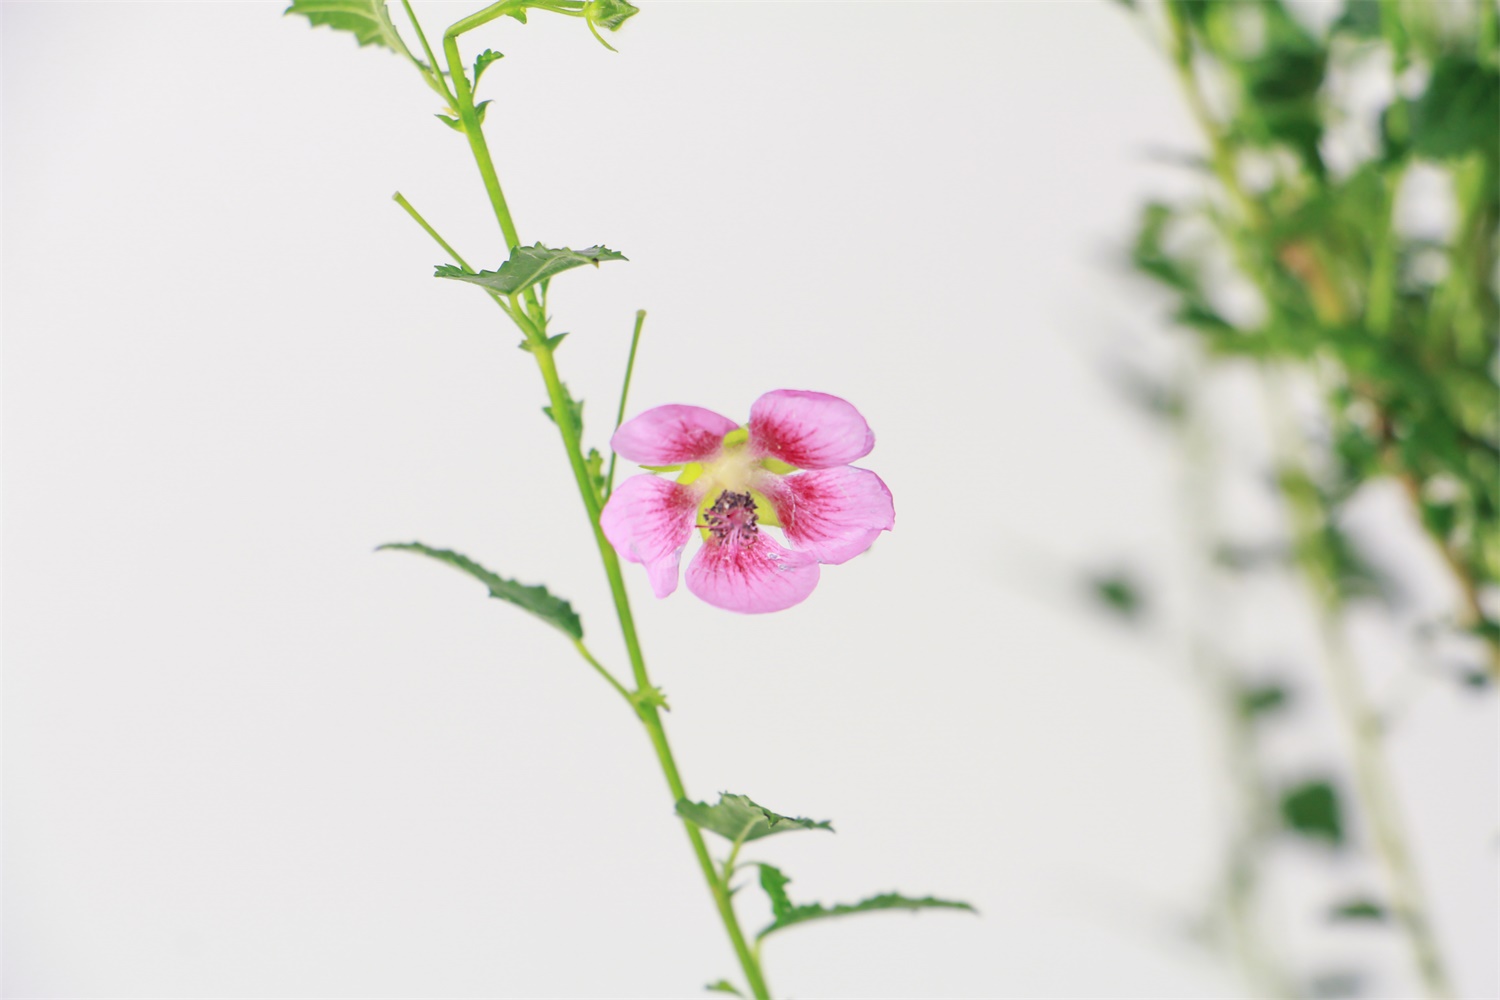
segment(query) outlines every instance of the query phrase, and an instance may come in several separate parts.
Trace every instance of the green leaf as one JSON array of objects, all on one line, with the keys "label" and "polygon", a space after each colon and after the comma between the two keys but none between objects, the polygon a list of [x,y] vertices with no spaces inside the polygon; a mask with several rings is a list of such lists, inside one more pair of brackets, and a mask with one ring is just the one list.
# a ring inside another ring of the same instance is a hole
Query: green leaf
[{"label": "green leaf", "polygon": [[[583,401],[573,399],[565,384],[560,386],[564,397],[564,403],[571,418],[574,428],[581,433],[583,426],[583,419],[582,415]],[[556,424],[556,415],[552,407],[548,405],[543,407],[543,411],[549,420]]]},{"label": "green leaf", "polygon": [[596,266],[603,261],[627,260],[622,254],[598,245],[577,251],[566,248],[548,248],[537,242],[534,246],[513,248],[509,259],[494,271],[469,272],[453,265],[439,265],[435,272],[435,277],[455,279],[477,284],[507,296],[516,294],[563,271],[586,265]]},{"label": "green leaf", "polygon": [[1387,911],[1381,904],[1369,899],[1353,899],[1331,907],[1327,915],[1330,921],[1363,921],[1384,922],[1387,917]]},{"label": "green leaf", "polygon": [[618,31],[625,21],[639,12],[639,8],[623,0],[591,0],[585,5],[584,15],[590,24],[612,31]]},{"label": "green leaf", "polygon": [[1280,683],[1264,683],[1246,686],[1240,690],[1238,698],[1239,711],[1243,718],[1252,720],[1284,710],[1291,697],[1289,689]]},{"label": "green leaf", "polygon": [[721,979],[713,983],[708,984],[703,988],[707,991],[725,993],[740,997],[745,996],[735,986],[725,979]]},{"label": "green leaf", "polygon": [[462,555],[450,550],[432,548],[420,543],[390,543],[378,547],[376,551],[389,550],[400,550],[416,552],[450,565],[468,574],[487,586],[492,597],[508,602],[527,611],[557,628],[574,640],[581,640],[583,636],[581,621],[568,602],[550,594],[543,585],[530,586],[502,578]]},{"label": "green leaf", "polygon": [[1315,780],[1295,786],[1283,792],[1280,805],[1282,819],[1288,830],[1306,838],[1325,842],[1331,847],[1341,847],[1345,842],[1345,832],[1340,801],[1337,791],[1329,781]]},{"label": "green leaf", "polygon": [[602,454],[596,449],[591,448],[586,456],[585,465],[597,496],[604,498],[606,493],[606,477],[604,471],[604,460]]},{"label": "green leaf", "polygon": [[[434,116],[442,121],[451,128],[459,132],[464,132],[464,127],[460,119],[439,113]],[[487,100],[475,106],[478,124],[482,125],[484,121],[487,107],[493,101]]]},{"label": "green leaf", "polygon": [[1344,10],[1332,26],[1333,31],[1348,34],[1357,38],[1379,38],[1381,33],[1381,16],[1379,0],[1347,0]]},{"label": "green leaf", "polygon": [[1434,67],[1428,86],[1421,96],[1409,105],[1408,123],[1412,147],[1418,154],[1435,158],[1459,157],[1471,151],[1486,151],[1492,155],[1496,139],[1496,122],[1500,120],[1500,73],[1467,58],[1451,57],[1439,60]]},{"label": "green leaf", "polygon": [[783,816],[757,804],[746,796],[732,793],[721,793],[718,804],[711,806],[703,802],[695,803],[683,798],[676,803],[676,813],[702,828],[720,835],[733,843],[744,843],[774,834],[804,829],[821,829],[833,832],[831,821],[815,821],[804,818]]},{"label": "green leaf", "polygon": [[472,88],[476,88],[483,73],[488,66],[502,58],[503,54],[487,48],[476,57],[473,65],[472,76]]},{"label": "green leaf", "polygon": [[852,904],[793,904],[784,888],[791,880],[774,866],[762,863],[760,867],[760,882],[771,903],[774,920],[757,934],[757,941],[776,931],[805,922],[860,913],[896,909],[912,911],[939,908],[978,912],[969,903],[929,897],[909,897],[896,893],[883,893]]},{"label": "green leaf", "polygon": [[1127,619],[1138,619],[1144,611],[1144,599],[1139,585],[1126,574],[1124,572],[1097,576],[1089,580],[1090,591],[1093,597],[1111,611]]},{"label": "green leaf", "polygon": [[375,45],[382,46],[403,55],[410,55],[391,20],[384,0],[294,0],[283,15],[297,14],[306,17],[312,26],[325,25],[335,30],[348,31],[354,34],[360,46]]}]

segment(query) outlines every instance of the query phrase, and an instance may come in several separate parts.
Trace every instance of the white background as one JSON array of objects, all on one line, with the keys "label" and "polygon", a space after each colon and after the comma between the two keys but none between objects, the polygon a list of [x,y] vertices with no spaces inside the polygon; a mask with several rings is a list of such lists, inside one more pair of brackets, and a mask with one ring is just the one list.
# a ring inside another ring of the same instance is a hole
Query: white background
[{"label": "white background", "polygon": [[[504,253],[463,139],[432,119],[438,100],[398,57],[280,14],[280,3],[4,3],[5,394],[4,987],[10,996],[689,996],[735,967],[640,727],[559,636],[443,567],[373,545],[420,538],[572,598],[597,653],[626,673],[605,584],[529,358],[482,293],[428,276],[443,255],[389,199],[400,188],[474,264],[496,267]],[[1109,3],[675,3],[651,3],[604,51],[570,18],[504,21],[465,42],[507,54],[486,76],[489,132],[523,240],[620,248],[631,259],[553,284],[564,377],[587,404],[589,442],[605,445],[634,309],[649,308],[631,407],[694,402],[742,419],[757,394],[778,386],[836,392],[861,407],[879,440],[867,461],[893,488],[899,525],[864,558],[827,570],[811,601],[772,618],[733,617],[681,594],[656,602],[637,566],[628,575],[654,677],[672,699],[669,728],[691,792],[742,791],[783,812],[833,818],[839,834],[776,838],[755,853],[792,874],[794,898],[837,901],[891,888],[971,899],[984,914],[881,915],[803,928],[767,944],[770,983],[790,996],[1221,996],[1243,989],[1195,933],[1221,857],[1223,782],[1213,717],[1165,624],[1141,635],[1094,616],[1078,595],[1077,573],[1126,560],[1168,578],[1176,556],[1180,480],[1174,443],[1127,409],[1101,376],[1101,359],[1160,328],[1159,307],[1119,265],[1140,200],[1195,183],[1147,152],[1198,147],[1166,66],[1131,22]],[[1391,744],[1439,929],[1465,996],[1495,996],[1494,702],[1426,681]],[[1367,868],[1291,851],[1268,928],[1300,973],[1363,966],[1380,996],[1409,990],[1408,962],[1382,930],[1325,928],[1328,893],[1379,886]],[[1290,599],[1250,614],[1262,644],[1299,670],[1308,625]],[[1336,760],[1343,743],[1314,696],[1285,765],[1294,773]],[[1414,541],[1411,571],[1427,604],[1448,600],[1429,553]],[[419,5],[433,35],[473,4]],[[741,898],[750,926],[765,916],[753,889]]]}]

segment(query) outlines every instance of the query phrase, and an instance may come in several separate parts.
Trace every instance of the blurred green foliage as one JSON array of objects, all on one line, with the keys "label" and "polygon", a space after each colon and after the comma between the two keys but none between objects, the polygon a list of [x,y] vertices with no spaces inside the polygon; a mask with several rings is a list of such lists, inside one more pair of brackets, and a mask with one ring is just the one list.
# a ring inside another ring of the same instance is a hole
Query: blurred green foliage
[{"label": "blurred green foliage", "polygon": [[[1146,205],[1132,252],[1135,266],[1171,292],[1176,322],[1194,333],[1212,356],[1300,367],[1315,377],[1326,405],[1327,447],[1315,475],[1281,471],[1283,491],[1320,511],[1320,534],[1297,559],[1318,564],[1341,599],[1383,593],[1382,585],[1340,533],[1337,511],[1365,483],[1388,476],[1401,484],[1423,529],[1432,537],[1464,594],[1463,624],[1495,646],[1497,627],[1483,616],[1478,594],[1500,580],[1500,386],[1497,382],[1497,227],[1500,223],[1500,55],[1494,3],[1397,3],[1386,0],[1352,0],[1326,29],[1313,29],[1278,0],[1231,3],[1167,0],[1164,10],[1170,49],[1196,116],[1211,140],[1215,194],[1190,203]],[[1403,224],[1403,207],[1418,172],[1447,191],[1449,224],[1439,237]],[[1350,108],[1338,97],[1359,74],[1380,78],[1390,98],[1382,109]]]}]

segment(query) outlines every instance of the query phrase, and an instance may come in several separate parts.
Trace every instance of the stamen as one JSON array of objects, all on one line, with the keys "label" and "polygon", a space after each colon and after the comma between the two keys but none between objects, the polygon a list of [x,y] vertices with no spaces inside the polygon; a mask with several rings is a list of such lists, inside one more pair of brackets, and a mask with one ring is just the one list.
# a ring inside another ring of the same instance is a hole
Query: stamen
[{"label": "stamen", "polygon": [[746,542],[758,535],[758,523],[757,506],[749,492],[741,493],[724,490],[712,505],[701,512],[705,523],[696,526],[707,530],[719,542],[725,541],[732,535],[742,542]]}]

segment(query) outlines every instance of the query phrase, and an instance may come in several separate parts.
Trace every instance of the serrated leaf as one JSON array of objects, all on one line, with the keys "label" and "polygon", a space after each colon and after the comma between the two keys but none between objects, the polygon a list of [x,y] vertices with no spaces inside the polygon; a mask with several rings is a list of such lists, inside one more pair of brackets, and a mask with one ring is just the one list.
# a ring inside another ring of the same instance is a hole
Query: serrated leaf
[{"label": "serrated leaf", "polygon": [[1333,847],[1342,846],[1346,840],[1340,800],[1336,788],[1328,781],[1314,780],[1289,788],[1282,793],[1280,807],[1283,823],[1289,831],[1312,840],[1322,841]]},{"label": "serrated leaf", "polygon": [[589,0],[584,9],[584,15],[590,23],[611,31],[617,31],[626,20],[638,13],[639,9],[625,0]]},{"label": "serrated leaf", "polygon": [[559,629],[574,640],[581,640],[583,636],[581,621],[568,602],[551,594],[542,585],[526,585],[500,577],[464,556],[451,550],[433,548],[417,542],[405,543],[391,543],[379,546],[377,550],[401,550],[415,552],[448,564],[468,574],[486,585],[492,597],[513,604]]},{"label": "serrated leaf", "polygon": [[439,265],[435,272],[435,277],[456,279],[480,285],[507,296],[516,294],[563,271],[586,265],[596,266],[603,261],[628,260],[621,254],[601,246],[595,246],[576,251],[569,248],[548,248],[538,243],[528,247],[516,247],[512,251],[509,259],[494,271],[469,272],[452,265]]},{"label": "serrated leaf", "polygon": [[972,905],[964,902],[928,897],[910,897],[895,893],[883,893],[852,904],[793,904],[784,888],[791,880],[774,866],[762,863],[760,867],[760,882],[770,901],[775,919],[757,934],[757,941],[776,931],[805,922],[868,912],[897,909],[912,911],[941,908],[977,912]]},{"label": "serrated leaf", "polygon": [[1328,919],[1334,921],[1360,921],[1383,922],[1387,917],[1387,912],[1384,906],[1370,899],[1362,899],[1349,900],[1331,907],[1328,913]]},{"label": "serrated leaf", "polygon": [[834,832],[830,821],[815,821],[805,818],[783,816],[757,804],[746,796],[732,793],[721,793],[717,804],[711,806],[703,802],[692,802],[685,799],[677,801],[676,812],[705,830],[715,833],[734,843],[743,843],[775,834],[804,829],[820,829]]},{"label": "serrated leaf", "polygon": [[708,984],[703,988],[707,991],[725,993],[740,997],[745,996],[738,989],[725,979],[722,979],[713,983]]},{"label": "serrated leaf", "polygon": [[476,88],[483,73],[491,64],[503,58],[503,54],[487,48],[476,56],[473,66],[472,75],[472,88]]},{"label": "serrated leaf", "polygon": [[384,0],[294,0],[283,15],[297,14],[306,17],[312,26],[324,25],[336,30],[352,32],[360,46],[378,45],[404,55],[409,54],[391,20]]}]

